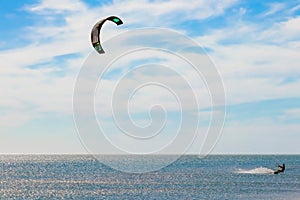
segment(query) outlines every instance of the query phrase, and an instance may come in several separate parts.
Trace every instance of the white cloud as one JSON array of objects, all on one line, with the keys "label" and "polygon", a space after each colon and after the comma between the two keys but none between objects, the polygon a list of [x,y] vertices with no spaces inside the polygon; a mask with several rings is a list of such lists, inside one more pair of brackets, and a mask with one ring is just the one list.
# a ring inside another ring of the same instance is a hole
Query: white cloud
[{"label": "white cloud", "polygon": [[300,127],[296,124],[288,124],[284,125],[260,119],[261,120],[254,120],[250,123],[246,125],[237,123],[230,126],[226,125],[223,132],[221,137],[214,150],[213,153],[218,153],[249,154],[300,154],[300,149],[298,144],[299,138],[298,132]]},{"label": "white cloud", "polygon": [[130,24],[137,24],[145,26],[159,26],[165,27],[171,25],[177,24],[190,19],[203,19],[222,14],[225,10],[236,2],[235,0],[230,0],[222,1],[218,0],[208,1],[200,0],[187,3],[187,2],[179,0],[173,1],[153,1],[151,2],[146,0],[140,1],[133,1],[115,1],[110,5],[107,6],[102,10],[104,15],[108,15],[112,13],[116,13],[122,17]]},{"label": "white cloud", "polygon": [[284,112],[280,117],[281,120],[285,120],[289,122],[290,121],[292,120],[295,121],[297,120],[298,122],[300,119],[300,108],[296,108],[294,109],[288,109],[285,111]]},{"label": "white cloud", "polygon": [[262,17],[264,17],[275,14],[276,13],[283,10],[284,9],[285,9],[286,4],[284,3],[272,3],[268,6],[270,7],[268,11],[263,14]]},{"label": "white cloud", "polygon": [[15,127],[21,125],[28,120],[32,119],[28,115],[28,114],[23,113],[23,114],[18,111],[14,111],[10,109],[9,112],[5,113],[6,112],[2,112],[0,118],[0,126],[5,127]]},{"label": "white cloud", "polygon": [[78,0],[61,0],[63,1],[55,0],[41,0],[38,4],[31,6],[26,6],[25,8],[32,12],[39,12],[50,11],[55,13],[59,12],[70,11],[78,11],[82,10],[83,7],[85,7],[85,4]]},{"label": "white cloud", "polygon": [[1,130],[0,151],[3,154],[50,154],[48,153],[57,154],[63,154],[61,153],[70,154],[83,154],[87,153],[74,133],[68,130],[58,130],[54,134],[53,132],[49,133],[47,130],[43,129],[43,133],[40,132],[36,133],[32,133],[24,132],[19,132],[13,129],[7,130]]},{"label": "white cloud", "polygon": [[284,81],[300,75],[300,70],[298,66],[300,56],[299,45],[300,38],[299,37],[298,28],[299,17],[294,17],[282,22],[275,22],[262,30],[260,23],[254,24],[251,22],[232,22],[232,26],[216,30],[206,35],[202,36],[197,39],[204,46],[213,50],[209,54],[216,64],[223,78],[226,90],[228,101],[230,104],[269,99],[299,97],[300,95],[297,88],[300,86],[300,81],[296,80],[289,83]]},{"label": "white cloud", "polygon": [[297,5],[293,7],[289,10],[292,14],[293,13],[299,10],[300,8],[300,4]]},{"label": "white cloud", "polygon": [[273,25],[269,27],[271,28],[265,29],[263,32],[262,30],[259,36],[258,34],[258,39],[262,42],[270,42],[281,45],[282,46],[289,46],[290,41],[291,42],[298,41],[300,40],[300,35],[299,37],[300,32],[298,27],[300,26],[300,17],[291,17],[284,21],[272,24]]},{"label": "white cloud", "polygon": [[[93,50],[89,41],[91,28],[99,18],[109,16],[113,14],[121,17],[124,21],[124,25],[116,28],[114,24],[106,24],[102,36],[103,41],[131,28],[150,26],[171,28],[190,19],[200,20],[222,15],[226,9],[235,4],[235,0],[192,1],[188,3],[184,1],[116,1],[97,7],[89,7],[81,1],[73,1],[69,0],[61,1],[43,0],[35,5],[29,5],[25,7],[38,22],[27,28],[23,36],[33,42],[26,47],[0,52],[2,65],[0,72],[2,89],[0,105],[8,110],[0,117],[1,125],[13,125],[15,120],[22,122],[32,119],[42,113],[51,112],[68,115],[72,113],[72,99],[73,85],[77,74],[87,54]],[[300,80],[282,85],[284,79],[300,74],[298,65],[300,56],[299,51],[300,46],[299,33],[300,17],[291,17],[283,21],[266,25],[259,22],[246,22],[236,18],[229,26],[209,32],[197,39],[201,44],[212,49],[210,56],[215,62],[224,79],[228,99],[231,104],[277,98],[299,97]],[[141,111],[144,106],[143,101],[156,101],[155,91],[150,90],[148,95],[144,94],[139,98],[135,106]],[[75,54],[79,56],[68,58],[63,64],[63,76],[54,75],[62,68],[54,62],[56,56]],[[109,97],[112,80],[104,80],[103,99],[107,101]],[[284,4],[272,4],[265,16],[273,15],[284,8]],[[201,84],[193,86],[200,98],[207,95]],[[181,63],[174,59],[168,57],[163,64],[177,66]],[[191,71],[185,71],[185,76],[193,82],[198,80]],[[167,98],[163,101],[172,109],[177,109],[172,100]],[[103,106],[101,112],[109,116],[108,107]],[[242,7],[239,11],[241,16],[246,15],[248,11]],[[171,80],[177,87],[181,86],[175,76]],[[202,99],[203,106],[210,105],[209,99]],[[298,115],[298,111],[290,111],[289,115]],[[40,64],[40,68],[34,69],[28,67]],[[166,77],[157,75],[158,80]],[[130,57],[123,60],[125,65]],[[180,92],[184,93],[185,88],[180,88]],[[241,130],[239,126],[235,131]],[[297,5],[293,10],[298,10]],[[55,24],[60,20],[60,25]],[[182,32],[188,31],[178,30]]]}]

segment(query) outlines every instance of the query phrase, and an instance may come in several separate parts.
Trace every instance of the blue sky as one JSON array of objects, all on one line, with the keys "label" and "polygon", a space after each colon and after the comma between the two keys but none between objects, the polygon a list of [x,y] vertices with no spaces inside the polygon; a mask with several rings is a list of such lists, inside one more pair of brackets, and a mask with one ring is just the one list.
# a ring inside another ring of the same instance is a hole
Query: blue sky
[{"label": "blue sky", "polygon": [[[93,50],[90,43],[90,30],[97,20],[110,15],[116,15],[123,19],[124,25],[116,27],[112,24],[106,24],[102,36],[103,41],[132,29],[151,27],[172,29],[186,35],[201,45],[215,64],[223,80],[226,96],[226,105],[227,113],[223,133],[212,153],[300,153],[299,143],[300,139],[300,67],[300,0],[277,1],[216,0],[210,1],[201,0],[190,3],[186,1],[141,1],[61,0],[41,0],[19,1],[0,1],[0,24],[2,28],[0,32],[0,55],[1,59],[0,78],[1,84],[0,113],[0,153],[82,153],[86,152],[77,135],[73,117],[72,98],[75,81],[83,62]],[[109,85],[123,69],[117,68],[105,77],[107,77],[102,95],[105,100],[109,99]],[[131,61],[135,65],[151,62],[165,63],[165,59],[154,53],[154,57]],[[137,98],[143,102],[143,98],[158,100],[159,96],[149,88],[148,94],[142,93]],[[173,108],[172,99],[166,95],[161,97],[167,108]],[[100,121],[111,115],[100,105]],[[196,141],[188,152],[196,153],[201,141]],[[143,119],[144,114],[137,112],[136,118],[142,124],[147,124]],[[172,109],[169,120],[174,124],[178,123]],[[128,65],[128,59],[120,60],[121,66]],[[108,128],[112,126],[112,121],[106,120],[105,124]],[[136,103],[138,110],[143,108],[143,103]],[[204,106],[199,110],[205,113],[209,108]],[[201,126],[209,126],[205,121]],[[173,131],[171,126],[169,132]]]}]

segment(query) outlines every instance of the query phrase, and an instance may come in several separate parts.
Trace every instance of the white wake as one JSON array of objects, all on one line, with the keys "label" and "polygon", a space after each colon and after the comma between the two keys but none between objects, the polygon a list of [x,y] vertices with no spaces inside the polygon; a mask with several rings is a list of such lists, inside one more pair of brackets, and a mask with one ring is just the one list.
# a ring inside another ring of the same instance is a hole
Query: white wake
[{"label": "white wake", "polygon": [[237,173],[248,174],[274,174],[274,170],[267,168],[263,167],[259,167],[259,168],[250,169],[246,170],[247,169],[241,169],[237,170]]}]

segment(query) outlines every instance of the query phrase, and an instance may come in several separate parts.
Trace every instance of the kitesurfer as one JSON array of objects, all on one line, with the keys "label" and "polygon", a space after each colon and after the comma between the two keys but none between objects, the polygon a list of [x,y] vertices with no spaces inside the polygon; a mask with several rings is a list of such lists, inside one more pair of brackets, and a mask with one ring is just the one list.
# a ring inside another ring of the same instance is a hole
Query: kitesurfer
[{"label": "kitesurfer", "polygon": [[284,162],[282,166],[280,165],[278,165],[279,169],[278,170],[274,172],[274,174],[278,174],[284,172],[285,170],[285,165]]}]

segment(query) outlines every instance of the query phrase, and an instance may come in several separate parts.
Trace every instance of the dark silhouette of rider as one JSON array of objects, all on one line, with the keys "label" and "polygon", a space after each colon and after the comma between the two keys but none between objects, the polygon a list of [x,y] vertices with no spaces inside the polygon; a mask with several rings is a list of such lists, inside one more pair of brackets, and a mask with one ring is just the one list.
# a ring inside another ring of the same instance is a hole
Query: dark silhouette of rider
[{"label": "dark silhouette of rider", "polygon": [[276,174],[281,173],[285,171],[285,165],[284,162],[282,166],[280,165],[278,165],[279,169],[273,173]]}]

